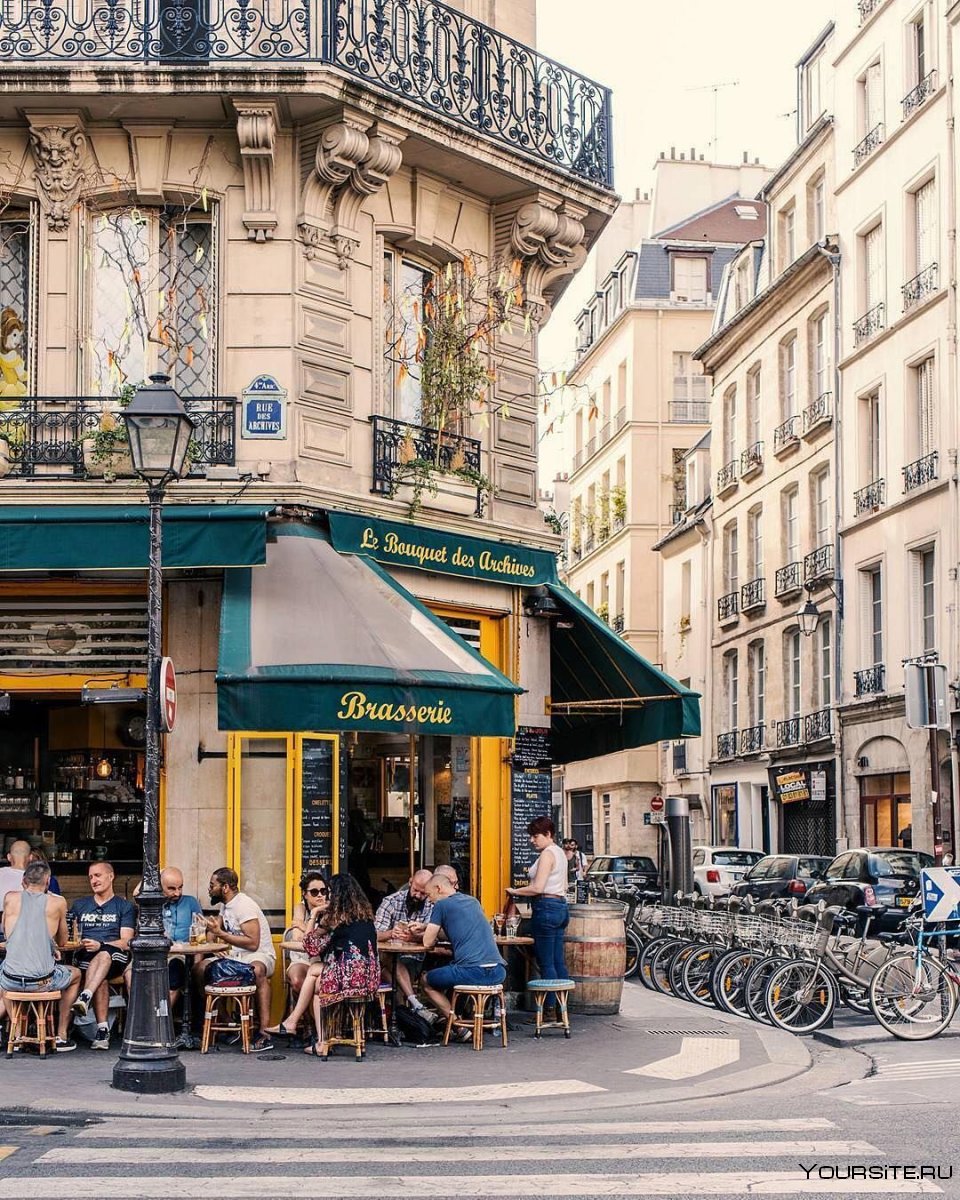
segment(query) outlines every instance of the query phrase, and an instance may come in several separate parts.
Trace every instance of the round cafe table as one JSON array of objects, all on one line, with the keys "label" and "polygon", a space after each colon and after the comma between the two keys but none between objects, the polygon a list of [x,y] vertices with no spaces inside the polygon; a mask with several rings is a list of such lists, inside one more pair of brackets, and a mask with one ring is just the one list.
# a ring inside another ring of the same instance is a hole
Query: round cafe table
[{"label": "round cafe table", "polygon": [[231,948],[228,944],[214,941],[197,944],[178,942],[172,942],[168,951],[168,958],[175,956],[183,956],[187,963],[183,992],[183,1003],[181,1031],[175,1042],[175,1048],[185,1050],[197,1050],[201,1040],[192,1034],[192,971],[189,964],[191,959],[207,955],[215,955]]},{"label": "round cafe table", "polygon": [[396,1021],[397,1003],[397,981],[396,960],[400,955],[433,954],[444,956],[452,956],[452,950],[449,945],[435,944],[428,952],[421,944],[414,941],[397,940],[378,942],[378,952],[392,955],[394,959],[394,968],[392,972],[391,1011],[388,1032],[390,1044],[398,1048],[402,1041]]}]

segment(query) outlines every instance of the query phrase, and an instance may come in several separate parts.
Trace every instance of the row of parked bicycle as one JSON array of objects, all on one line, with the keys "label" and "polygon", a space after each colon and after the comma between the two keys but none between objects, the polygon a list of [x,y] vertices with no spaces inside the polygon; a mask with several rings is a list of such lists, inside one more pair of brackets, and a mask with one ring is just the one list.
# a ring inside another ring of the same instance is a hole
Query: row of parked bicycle
[{"label": "row of parked bicycle", "polygon": [[[605,894],[624,903],[627,944],[627,977],[636,975],[648,988],[801,1034],[810,1034],[829,1022],[838,1003],[873,1018],[894,1036],[910,1041],[935,1037],[951,1023],[960,998],[960,976],[951,946],[957,929],[925,925],[919,905],[906,915],[901,931],[871,936],[871,914],[781,900],[754,903],[749,896],[706,902],[699,896],[678,897],[676,904],[664,905],[650,895],[613,885]],[[857,937],[851,932],[859,923],[863,932]]]}]

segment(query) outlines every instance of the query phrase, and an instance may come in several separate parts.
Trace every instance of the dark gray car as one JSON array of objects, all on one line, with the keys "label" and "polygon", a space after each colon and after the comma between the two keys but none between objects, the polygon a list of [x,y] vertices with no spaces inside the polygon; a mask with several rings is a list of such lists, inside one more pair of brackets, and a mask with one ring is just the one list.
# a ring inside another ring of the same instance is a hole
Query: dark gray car
[{"label": "dark gray car", "polygon": [[817,880],[823,877],[831,859],[826,856],[798,855],[769,855],[758,861],[730,891],[736,896],[751,896],[755,899],[787,898],[796,897],[800,901]]}]

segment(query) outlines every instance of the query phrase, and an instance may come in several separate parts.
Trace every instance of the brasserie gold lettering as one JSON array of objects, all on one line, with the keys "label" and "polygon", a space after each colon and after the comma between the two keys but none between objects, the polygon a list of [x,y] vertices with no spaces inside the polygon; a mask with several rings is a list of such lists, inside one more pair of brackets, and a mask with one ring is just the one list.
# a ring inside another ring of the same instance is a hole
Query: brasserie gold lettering
[{"label": "brasserie gold lettering", "polygon": [[536,567],[519,561],[508,553],[504,553],[502,557],[497,557],[489,550],[482,551],[478,557],[466,551],[462,546],[457,546],[450,554],[450,547],[446,545],[432,547],[412,541],[405,541],[393,530],[384,535],[382,545],[371,527],[365,527],[359,549],[377,551],[382,554],[416,563],[420,566],[450,566],[468,570],[479,568],[483,572],[503,577],[533,578],[537,573]]},{"label": "brasserie gold lettering", "polygon": [[363,691],[352,691],[343,694],[341,698],[341,707],[336,716],[343,720],[371,720],[402,724],[419,723],[417,724],[447,725],[452,723],[452,710],[439,699],[434,705],[406,705],[370,700]]}]

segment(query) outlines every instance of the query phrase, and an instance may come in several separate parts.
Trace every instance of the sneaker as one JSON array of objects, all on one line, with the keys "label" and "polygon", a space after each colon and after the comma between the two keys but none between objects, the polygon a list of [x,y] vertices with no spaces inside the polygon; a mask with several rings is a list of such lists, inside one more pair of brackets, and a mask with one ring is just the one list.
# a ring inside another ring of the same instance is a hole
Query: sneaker
[{"label": "sneaker", "polygon": [[464,1043],[468,1043],[473,1041],[473,1032],[469,1029],[461,1029],[454,1032],[454,1038],[457,1042]]},{"label": "sneaker", "polygon": [[422,1006],[417,1010],[417,1014],[431,1026],[440,1019],[440,1014],[434,1010]]},{"label": "sneaker", "polygon": [[98,1026],[95,1039],[91,1043],[91,1050],[108,1051],[110,1047],[110,1037],[109,1028],[105,1026]]},{"label": "sneaker", "polygon": [[76,1046],[75,1042],[57,1037],[54,1048],[56,1053],[67,1053],[76,1050]]},{"label": "sneaker", "polygon": [[78,996],[71,1006],[71,1012],[76,1016],[82,1017],[87,1015],[92,998],[91,994],[87,991],[82,991]]},{"label": "sneaker", "polygon": [[254,1042],[251,1047],[251,1053],[257,1053],[273,1050],[274,1045],[270,1037],[265,1034],[261,1034]]}]

